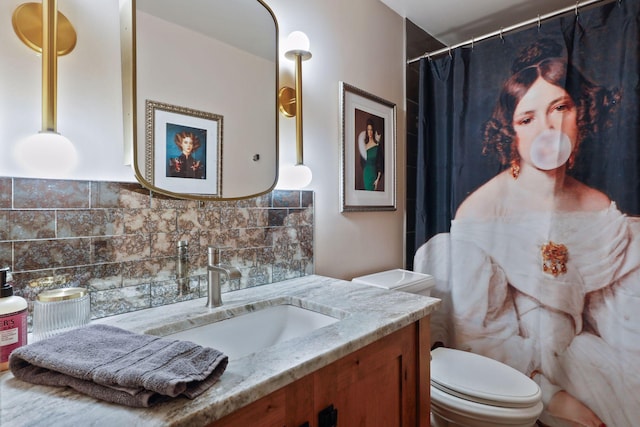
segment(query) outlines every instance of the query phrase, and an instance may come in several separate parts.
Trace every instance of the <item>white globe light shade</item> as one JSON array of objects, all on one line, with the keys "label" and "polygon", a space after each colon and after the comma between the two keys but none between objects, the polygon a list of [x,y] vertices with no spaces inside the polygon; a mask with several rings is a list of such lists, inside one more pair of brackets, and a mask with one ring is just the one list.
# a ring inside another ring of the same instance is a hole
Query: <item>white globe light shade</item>
[{"label": "white globe light shade", "polygon": [[17,164],[35,176],[46,178],[69,178],[69,174],[75,169],[78,163],[78,155],[74,146],[66,137],[54,132],[41,132],[24,139],[18,142],[14,149],[14,158]]},{"label": "white globe light shade", "polygon": [[312,180],[312,173],[310,169],[303,164],[298,165],[290,165],[282,167],[280,170],[278,182],[276,186],[277,189],[302,189],[308,186]]},{"label": "white globe light shade", "polygon": [[310,43],[309,39],[305,33],[301,31],[294,31],[288,35],[286,42],[286,51],[301,51],[308,52],[310,47]]}]

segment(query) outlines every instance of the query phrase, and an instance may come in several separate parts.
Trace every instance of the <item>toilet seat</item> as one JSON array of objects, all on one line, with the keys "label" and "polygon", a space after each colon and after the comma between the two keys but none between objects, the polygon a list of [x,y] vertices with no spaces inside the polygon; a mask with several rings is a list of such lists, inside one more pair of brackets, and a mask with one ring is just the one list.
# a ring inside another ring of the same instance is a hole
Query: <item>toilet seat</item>
[{"label": "toilet seat", "polygon": [[520,372],[509,366],[490,358],[469,352],[442,347],[431,351],[431,384],[443,391],[474,402],[495,406],[516,408],[521,407],[530,407],[541,399],[541,392],[536,383]]},{"label": "toilet seat", "polygon": [[[469,352],[446,348],[437,348],[431,352],[431,392],[432,412],[461,425],[488,426],[504,425],[509,426],[532,426],[542,411],[541,392],[536,383],[520,372],[495,360]],[[473,420],[473,424],[466,424],[469,420]]]}]

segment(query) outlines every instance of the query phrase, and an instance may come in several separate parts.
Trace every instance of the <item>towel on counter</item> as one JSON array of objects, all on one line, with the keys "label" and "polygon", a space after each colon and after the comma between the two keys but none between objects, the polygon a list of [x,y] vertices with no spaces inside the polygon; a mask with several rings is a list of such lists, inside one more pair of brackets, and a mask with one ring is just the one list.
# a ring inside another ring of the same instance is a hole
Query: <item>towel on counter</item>
[{"label": "towel on counter", "polygon": [[33,384],[59,386],[68,386],[80,392],[99,399],[134,407],[147,407],[171,397],[182,395],[192,399],[201,394],[217,381],[227,367],[228,357],[217,350],[200,346],[191,342],[165,339],[159,337],[135,333],[111,326],[97,324],[73,330],[15,349],[10,356],[9,367],[16,378]]}]

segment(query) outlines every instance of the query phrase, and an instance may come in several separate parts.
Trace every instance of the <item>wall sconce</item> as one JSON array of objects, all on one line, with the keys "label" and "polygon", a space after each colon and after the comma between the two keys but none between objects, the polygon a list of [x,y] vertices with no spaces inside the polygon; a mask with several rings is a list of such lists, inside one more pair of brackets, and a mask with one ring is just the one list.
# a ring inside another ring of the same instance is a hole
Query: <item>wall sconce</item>
[{"label": "wall sconce", "polygon": [[40,132],[21,141],[16,146],[14,152],[17,162],[28,170],[53,177],[62,177],[76,167],[78,157],[74,146],[68,139],[57,133],[57,58],[72,51],[76,43],[76,33],[70,21],[62,14],[57,11],[57,0],[43,0],[43,3],[25,3],[17,7],[12,16],[13,28],[19,39],[30,48],[41,54],[42,58],[42,128]]},{"label": "wall sconce", "polygon": [[295,31],[288,35],[286,47],[285,58],[295,61],[295,89],[286,86],[281,88],[278,95],[280,112],[286,117],[296,117],[296,162],[294,166],[289,168],[283,168],[280,174],[279,187],[286,188],[302,188],[307,186],[311,182],[312,176],[311,170],[303,163],[303,113],[302,90],[302,61],[310,59],[312,55],[309,50],[309,39],[302,31]]}]

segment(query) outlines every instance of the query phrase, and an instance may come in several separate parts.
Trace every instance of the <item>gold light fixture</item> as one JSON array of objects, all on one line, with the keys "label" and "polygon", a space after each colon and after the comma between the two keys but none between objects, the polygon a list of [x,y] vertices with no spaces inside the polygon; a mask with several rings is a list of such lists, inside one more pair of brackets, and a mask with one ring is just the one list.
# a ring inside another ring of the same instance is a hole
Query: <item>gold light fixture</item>
[{"label": "gold light fixture", "polygon": [[19,38],[30,48],[42,54],[42,127],[40,132],[20,142],[15,149],[16,160],[30,171],[51,176],[63,175],[74,169],[77,163],[77,153],[72,143],[57,132],[57,55],[64,55],[72,51],[76,44],[76,33],[70,21],[62,14],[57,11],[57,0],[43,0],[43,3],[25,3],[17,7],[12,18],[13,28]]},{"label": "gold light fixture", "polygon": [[311,182],[312,176],[311,171],[308,167],[304,165],[303,156],[303,113],[302,90],[302,61],[310,59],[312,55],[309,50],[309,39],[302,31],[294,31],[287,37],[287,50],[285,53],[285,58],[295,61],[295,89],[287,86],[281,88],[278,95],[279,103],[279,108],[282,114],[287,117],[296,117],[296,164],[291,168],[282,168],[281,175],[282,186],[287,187],[287,186],[299,188],[305,187]]}]

